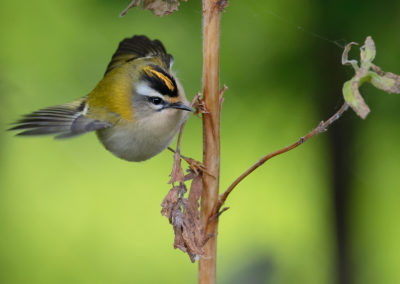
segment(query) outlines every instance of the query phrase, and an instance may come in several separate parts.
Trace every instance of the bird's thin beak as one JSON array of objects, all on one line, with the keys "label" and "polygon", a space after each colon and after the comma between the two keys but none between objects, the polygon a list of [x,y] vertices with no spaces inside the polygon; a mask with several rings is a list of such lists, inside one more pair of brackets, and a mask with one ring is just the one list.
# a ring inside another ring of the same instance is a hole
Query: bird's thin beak
[{"label": "bird's thin beak", "polygon": [[173,103],[168,105],[169,108],[172,108],[184,110],[192,112],[195,111],[192,108],[180,102],[176,102],[178,103]]}]

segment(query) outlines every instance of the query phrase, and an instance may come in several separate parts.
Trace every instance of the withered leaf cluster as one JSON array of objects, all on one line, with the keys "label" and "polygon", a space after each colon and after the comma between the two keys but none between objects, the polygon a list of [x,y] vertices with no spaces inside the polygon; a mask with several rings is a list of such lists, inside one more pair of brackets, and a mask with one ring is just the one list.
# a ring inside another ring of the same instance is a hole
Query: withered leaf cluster
[{"label": "withered leaf cluster", "polygon": [[[195,170],[189,170],[189,174],[184,175],[181,165],[181,158],[179,153],[177,150],[174,155],[174,162],[170,181],[172,187],[161,204],[162,208],[161,214],[167,217],[174,230],[175,237],[174,242],[174,248],[178,248],[188,254],[193,263],[198,257],[203,255],[203,247],[205,242],[204,238],[203,229],[200,219],[199,212],[199,201],[202,190],[202,172],[197,169]],[[187,190],[185,182],[189,182],[191,180],[191,184],[188,198],[184,198]]]}]

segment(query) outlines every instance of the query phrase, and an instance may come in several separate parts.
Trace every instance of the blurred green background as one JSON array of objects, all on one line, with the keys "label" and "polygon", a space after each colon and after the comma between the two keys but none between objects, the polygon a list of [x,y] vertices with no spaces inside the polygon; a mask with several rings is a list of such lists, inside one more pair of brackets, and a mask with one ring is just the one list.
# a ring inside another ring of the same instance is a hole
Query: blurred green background
[{"label": "blurred green background", "polygon": [[[144,163],[129,163],[116,158],[102,148],[93,133],[66,141],[55,141],[50,138],[17,138],[4,130],[21,115],[43,107],[63,103],[87,94],[101,78],[108,62],[121,39],[138,33],[160,39],[175,58],[174,68],[184,86],[189,98],[201,90],[202,50],[201,2],[193,0],[182,4],[179,11],[167,17],[159,18],[146,11],[135,9],[122,18],[117,17],[130,1],[81,0],[57,1],[0,1],[0,129],[0,283],[10,284],[23,283],[196,283],[197,265],[191,263],[186,255],[172,247],[173,231],[166,218],[160,215],[160,205],[169,188],[168,183],[173,156],[167,151]],[[349,111],[328,131],[289,153],[273,159],[245,180],[233,193],[226,204],[232,208],[222,215],[218,239],[218,283],[400,283],[400,225],[400,151],[399,146],[400,96],[386,94],[371,87],[362,88],[365,98],[373,111],[365,122]],[[221,45],[221,82],[228,85],[222,115],[221,189],[225,188],[241,173],[261,156],[295,141],[337,110],[341,103],[341,84],[353,75],[351,68],[340,65],[343,44],[352,41],[362,42],[370,34],[377,44],[376,64],[386,70],[400,74],[400,2],[352,0],[326,1],[262,1],[231,1],[222,18]],[[201,120],[191,117],[184,132],[182,149],[184,154],[201,160]]]}]

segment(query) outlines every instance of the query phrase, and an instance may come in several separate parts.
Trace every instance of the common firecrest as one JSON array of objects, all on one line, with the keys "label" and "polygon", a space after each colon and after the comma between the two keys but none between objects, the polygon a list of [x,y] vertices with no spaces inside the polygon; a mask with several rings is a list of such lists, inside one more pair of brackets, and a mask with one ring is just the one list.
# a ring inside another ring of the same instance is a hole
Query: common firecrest
[{"label": "common firecrest", "polygon": [[141,161],[146,160],[158,154],[170,145],[183,122],[187,119],[191,109],[185,95],[183,88],[172,71],[173,57],[167,53],[162,43],[158,40],[152,40],[142,35],[125,39],[120,43],[107,68],[104,76],[97,85],[87,96],[68,103],[39,110],[25,116],[16,122],[10,130],[23,130],[16,135],[35,135],[56,134],[55,138],[66,138],[94,131],[106,149],[121,158],[130,161]]}]

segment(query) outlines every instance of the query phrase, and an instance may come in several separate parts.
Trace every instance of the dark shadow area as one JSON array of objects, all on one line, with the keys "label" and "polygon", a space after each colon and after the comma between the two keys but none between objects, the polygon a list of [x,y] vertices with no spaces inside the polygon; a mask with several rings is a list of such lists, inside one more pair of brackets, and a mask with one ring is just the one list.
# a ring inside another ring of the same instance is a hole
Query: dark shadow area
[{"label": "dark shadow area", "polygon": [[237,284],[244,284],[242,283],[251,284],[265,284],[272,283],[272,276],[274,269],[274,264],[269,256],[260,256],[262,257],[252,259],[250,262],[243,264],[236,269],[234,269],[226,275],[231,276],[226,280],[222,283]]}]

